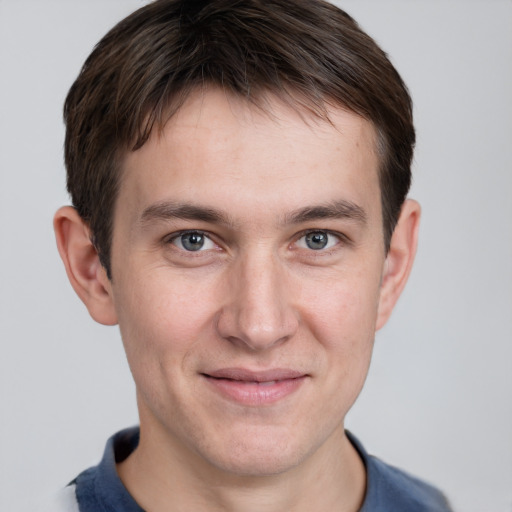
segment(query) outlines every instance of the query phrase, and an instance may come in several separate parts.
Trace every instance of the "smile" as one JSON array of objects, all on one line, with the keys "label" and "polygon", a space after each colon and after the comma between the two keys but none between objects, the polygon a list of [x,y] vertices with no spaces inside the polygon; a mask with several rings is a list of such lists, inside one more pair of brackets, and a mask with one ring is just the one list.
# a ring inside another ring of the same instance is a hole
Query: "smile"
[{"label": "smile", "polygon": [[249,406],[262,406],[272,404],[288,396],[300,388],[309,375],[303,373],[285,369],[277,369],[260,372],[254,372],[239,368],[227,368],[203,374],[202,375],[214,391],[224,397],[239,404]]}]

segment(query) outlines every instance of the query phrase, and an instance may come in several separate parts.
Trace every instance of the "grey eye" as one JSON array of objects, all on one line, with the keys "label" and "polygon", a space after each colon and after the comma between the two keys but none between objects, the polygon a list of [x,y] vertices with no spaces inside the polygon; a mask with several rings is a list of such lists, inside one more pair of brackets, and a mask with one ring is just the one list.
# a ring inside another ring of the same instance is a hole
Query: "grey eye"
[{"label": "grey eye", "polygon": [[304,236],[306,245],[310,249],[315,250],[319,250],[323,249],[327,246],[329,241],[329,237],[328,233],[319,231],[320,232],[312,232]]},{"label": "grey eye", "polygon": [[210,239],[201,232],[187,232],[189,233],[184,233],[174,239],[172,243],[181,249],[187,251],[196,252],[205,249],[211,248],[213,245]]}]

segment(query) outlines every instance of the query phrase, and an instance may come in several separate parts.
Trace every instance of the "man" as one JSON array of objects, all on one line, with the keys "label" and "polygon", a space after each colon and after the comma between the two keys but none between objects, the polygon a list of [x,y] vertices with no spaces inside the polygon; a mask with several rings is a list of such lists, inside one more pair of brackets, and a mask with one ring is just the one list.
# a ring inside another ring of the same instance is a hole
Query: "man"
[{"label": "man", "polygon": [[385,324],[406,282],[414,258],[420,213],[418,204],[407,198],[414,141],[411,100],[401,79],[385,55],[345,12],[319,0],[226,0],[200,1],[156,0],[119,23],[97,45],[68,94],[65,105],[67,185],[74,205],[58,210],[54,222],[58,246],[71,283],[96,322],[119,326],[137,391],[140,428],[120,432],[109,440],[101,464],[80,474],[62,494],[62,510],[169,511],[446,511],[449,505],[438,490],[368,455],[357,439],[344,430],[344,418],[362,388],[370,361],[375,331]]}]

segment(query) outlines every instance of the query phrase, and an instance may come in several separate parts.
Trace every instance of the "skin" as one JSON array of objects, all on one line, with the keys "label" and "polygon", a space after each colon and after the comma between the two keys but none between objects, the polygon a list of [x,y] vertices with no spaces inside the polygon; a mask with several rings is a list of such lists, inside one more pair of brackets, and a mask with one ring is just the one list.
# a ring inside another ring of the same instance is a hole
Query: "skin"
[{"label": "skin", "polygon": [[[371,123],[341,108],[330,109],[332,124],[300,114],[272,99],[272,117],[216,89],[193,94],[177,114],[139,150],[126,155],[115,212],[112,251],[112,281],[108,280],[90,240],[88,229],[70,206],[62,208],[54,217],[58,244],[70,280],[94,319],[103,324],[119,324],[130,367],[136,383],[141,430],[140,446],[117,470],[125,485],[141,506],[150,511],[179,510],[326,510],[357,511],[363,501],[366,482],[363,464],[344,433],[344,418],[362,388],[369,366],[376,330],[384,325],[405,284],[414,258],[419,220],[419,205],[406,200],[387,255],[384,248],[375,133]],[[227,367],[257,372],[279,369],[292,370],[301,376],[290,392],[274,401],[256,391],[254,400],[239,401],[223,393],[210,375]],[[194,236],[205,243],[198,251],[186,250]],[[311,247],[312,240],[327,242],[326,248]]]}]

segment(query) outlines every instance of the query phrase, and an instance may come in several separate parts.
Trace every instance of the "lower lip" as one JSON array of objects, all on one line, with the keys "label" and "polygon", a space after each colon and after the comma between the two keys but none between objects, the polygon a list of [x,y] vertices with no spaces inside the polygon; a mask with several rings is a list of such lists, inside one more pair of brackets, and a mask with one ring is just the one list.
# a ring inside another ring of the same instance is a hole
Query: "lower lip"
[{"label": "lower lip", "polygon": [[274,381],[267,383],[260,383],[216,378],[205,376],[206,379],[213,388],[222,395],[227,398],[243,405],[261,406],[274,403],[290,395],[298,389],[304,382],[306,378],[305,376],[297,378]]}]

